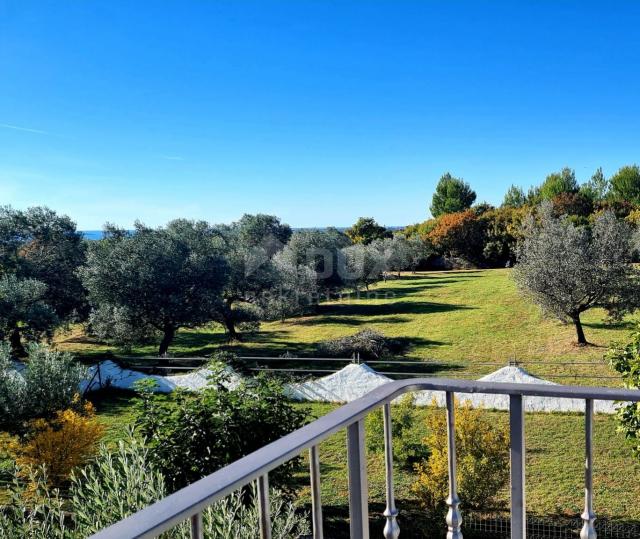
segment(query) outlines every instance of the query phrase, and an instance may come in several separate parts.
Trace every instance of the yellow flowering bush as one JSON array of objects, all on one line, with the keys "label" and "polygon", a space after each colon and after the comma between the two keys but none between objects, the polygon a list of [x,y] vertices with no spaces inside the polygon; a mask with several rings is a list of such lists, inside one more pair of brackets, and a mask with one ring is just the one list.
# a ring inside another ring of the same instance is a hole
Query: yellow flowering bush
[{"label": "yellow flowering bush", "polygon": [[[481,411],[473,409],[468,403],[462,406],[456,403],[456,425],[455,429],[459,496],[464,506],[476,508],[489,508],[495,504],[497,494],[509,481],[508,431],[505,427],[496,425]],[[428,433],[423,442],[431,451],[428,459],[415,465],[418,478],[412,486],[412,491],[426,508],[435,511],[443,510],[448,492],[448,469],[446,413],[442,410],[429,414],[426,421]]]},{"label": "yellow flowering bush", "polygon": [[96,454],[98,447],[98,443],[104,432],[104,427],[95,416],[95,412],[91,403],[86,403],[82,408],[82,413],[71,409],[57,412],[52,420],[39,419],[33,420],[29,423],[29,434],[21,441],[12,441],[11,448],[17,465],[21,468],[27,470],[33,470],[44,466],[49,484],[59,485],[68,480],[73,469],[86,463],[90,457]]}]

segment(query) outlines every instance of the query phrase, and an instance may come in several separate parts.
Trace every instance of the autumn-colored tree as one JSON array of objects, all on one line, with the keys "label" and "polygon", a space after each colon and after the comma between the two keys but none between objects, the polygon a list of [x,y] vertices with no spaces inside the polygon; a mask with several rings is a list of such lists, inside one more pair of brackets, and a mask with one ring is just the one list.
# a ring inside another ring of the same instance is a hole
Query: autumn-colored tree
[{"label": "autumn-colored tree", "polygon": [[558,216],[576,216],[586,218],[592,213],[594,208],[593,201],[583,194],[579,192],[564,192],[555,196],[552,200],[554,213]]},{"label": "autumn-colored tree", "polygon": [[450,256],[458,256],[466,259],[473,260],[478,259],[481,253],[483,236],[482,231],[482,223],[475,213],[470,210],[447,214],[442,215],[437,221],[435,226],[428,235],[428,239],[444,254]]}]

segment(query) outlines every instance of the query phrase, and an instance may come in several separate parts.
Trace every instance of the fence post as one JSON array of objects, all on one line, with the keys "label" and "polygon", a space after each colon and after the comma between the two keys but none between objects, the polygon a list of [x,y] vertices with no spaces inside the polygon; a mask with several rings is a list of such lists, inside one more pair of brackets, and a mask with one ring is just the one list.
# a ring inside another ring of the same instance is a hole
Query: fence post
[{"label": "fence post", "polygon": [[593,399],[586,399],[585,402],[585,502],[584,511],[581,516],[583,520],[583,526],[580,535],[580,539],[596,539],[597,535],[594,524],[595,516],[593,509],[593,451],[592,447],[593,439]]},{"label": "fence post", "polygon": [[396,508],[394,496],[394,489],[392,435],[391,406],[390,403],[386,403],[383,407],[384,441],[385,453],[386,502],[387,502],[384,514],[386,521],[383,533],[385,539],[398,539],[400,533],[400,529],[397,522],[397,516],[398,512]]},{"label": "fence post", "polygon": [[511,539],[526,539],[526,508],[525,485],[525,449],[523,397],[519,395],[510,395],[510,440],[511,474]]}]

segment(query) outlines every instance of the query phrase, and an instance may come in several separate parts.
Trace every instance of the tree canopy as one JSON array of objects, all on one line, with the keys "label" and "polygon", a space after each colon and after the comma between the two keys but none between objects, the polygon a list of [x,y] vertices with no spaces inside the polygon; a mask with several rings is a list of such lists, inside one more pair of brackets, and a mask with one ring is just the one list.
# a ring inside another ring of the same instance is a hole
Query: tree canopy
[{"label": "tree canopy", "polygon": [[595,219],[592,228],[574,226],[569,220],[555,216],[549,203],[541,205],[537,221],[533,216],[525,222],[524,239],[517,250],[517,261],[513,275],[520,290],[539,305],[545,313],[575,325],[578,343],[587,344],[580,317],[582,313],[595,307],[603,307],[615,318],[638,307],[638,273],[632,265],[631,227],[610,212],[604,212]]},{"label": "tree canopy", "polygon": [[379,225],[372,217],[360,217],[353,226],[349,228],[344,232],[354,244],[361,243],[366,245],[369,244],[375,240],[391,237],[391,232],[387,230],[385,226]]},{"label": "tree canopy", "polygon": [[526,196],[523,189],[520,187],[515,185],[511,185],[504,197],[502,205],[503,207],[518,208],[523,206],[526,202]]},{"label": "tree canopy", "polygon": [[88,252],[87,264],[81,271],[82,280],[88,291],[90,301],[94,309],[107,309],[120,314],[118,324],[131,324],[136,332],[145,327],[162,335],[158,354],[165,355],[177,330],[182,327],[194,327],[213,320],[227,273],[227,265],[221,254],[222,248],[219,234],[204,222],[179,220],[170,222],[165,228],[155,229],[136,223],[134,232],[130,234],[112,227],[107,229],[106,238],[92,243]]},{"label": "tree canopy", "polygon": [[[0,275],[14,275],[19,281],[4,282],[14,291],[11,302],[17,299],[16,295],[20,289],[23,299],[28,288],[31,295],[38,298],[39,305],[46,304],[55,316],[47,316],[47,325],[83,319],[86,314],[87,307],[85,290],[78,276],[78,270],[85,261],[85,246],[81,235],[76,229],[75,223],[69,218],[45,207],[33,207],[23,211],[6,206],[0,208]],[[11,333],[14,350],[21,351],[20,337],[21,329],[20,325]],[[40,309],[38,327],[43,321],[44,310]],[[34,324],[27,324],[24,329],[33,328]],[[22,317],[27,313],[23,310],[19,309]],[[53,328],[47,327],[47,333]]]},{"label": "tree canopy", "polygon": [[431,214],[435,217],[448,213],[460,212],[470,208],[476,199],[476,194],[464,180],[454,177],[448,172],[442,176],[437,185],[430,208]]},{"label": "tree canopy", "polygon": [[605,200],[608,196],[610,192],[611,184],[610,180],[606,178],[601,167],[594,172],[594,173],[588,181],[582,185],[580,189],[581,193],[595,203]]},{"label": "tree canopy", "polygon": [[611,189],[611,193],[614,198],[628,202],[636,205],[640,203],[640,167],[636,165],[626,166],[619,169],[610,179]]},{"label": "tree canopy", "polygon": [[576,179],[575,171],[565,166],[560,172],[555,172],[548,175],[540,188],[539,195],[542,200],[550,200],[559,195],[566,193],[575,193],[580,189]]}]

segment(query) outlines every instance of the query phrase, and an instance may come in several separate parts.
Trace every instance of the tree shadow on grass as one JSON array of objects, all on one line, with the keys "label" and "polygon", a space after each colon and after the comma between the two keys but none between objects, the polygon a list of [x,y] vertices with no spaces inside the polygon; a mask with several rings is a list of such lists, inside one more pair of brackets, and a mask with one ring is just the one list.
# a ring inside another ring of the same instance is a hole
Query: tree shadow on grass
[{"label": "tree shadow on grass", "polygon": [[[409,314],[430,314],[448,312],[459,310],[475,309],[475,307],[433,302],[414,302],[400,301],[386,304],[354,303],[324,304],[318,305],[318,315],[329,316],[351,317],[355,316],[383,316]],[[312,318],[299,322],[300,324],[313,325],[316,321]]]},{"label": "tree shadow on grass", "polygon": [[591,329],[612,330],[628,330],[636,328],[638,325],[638,321],[630,320],[624,320],[617,322],[583,322],[582,324],[583,326]]},{"label": "tree shadow on grass", "polygon": [[[345,326],[356,327],[368,324],[370,321],[364,319],[337,315],[338,316],[322,315],[311,319],[307,318],[291,322],[296,325],[311,326],[332,324]],[[412,318],[405,316],[392,316],[394,315],[380,317],[375,320],[376,323],[400,323],[409,322]]]}]

